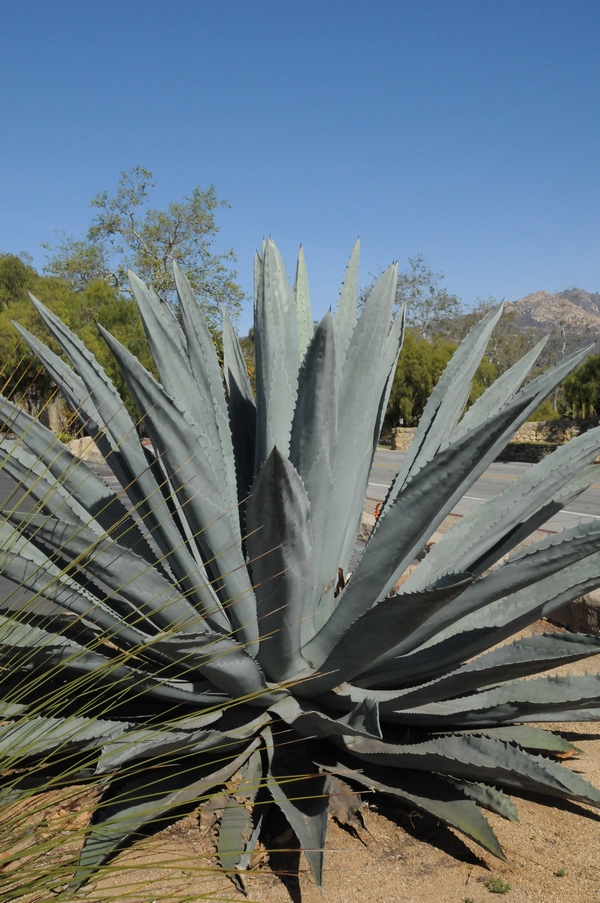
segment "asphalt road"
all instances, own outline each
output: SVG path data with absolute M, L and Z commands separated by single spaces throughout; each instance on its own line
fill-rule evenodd
M 483 501 L 498 494 L 506 488 L 510 481 L 514 481 L 533 465 L 522 463 L 504 463 L 494 462 L 455 507 L 452 513 L 463 516 Z M 544 525 L 543 529 L 555 533 L 578 524 L 600 518 L 600 483 L 594 484 Z M 371 472 L 368 493 L 370 499 L 383 500 L 403 457 L 403 453 L 380 448 L 376 453 L 374 465 Z

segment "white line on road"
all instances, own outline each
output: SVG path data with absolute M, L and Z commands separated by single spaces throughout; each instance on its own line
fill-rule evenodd
M 589 517 L 595 519 L 600 519 L 600 515 L 595 515 L 590 513 L 571 511 L 573 510 L 563 509 L 561 513 L 568 514 L 580 517 Z M 477 497 L 465 495 L 462 498 L 467 500 L 488 501 L 490 498 L 481 497 Z M 370 482 L 368 485 L 370 486 L 389 489 L 390 488 L 389 484 L 385 484 Z
M 600 515 L 594 515 L 590 513 L 586 513 L 573 511 L 566 509 L 562 509 L 562 511 L 557 513 L 569 514 L 581 517 L 589 517 L 595 519 L 600 519 Z M 483 501 L 488 501 L 490 498 L 478 497 L 474 497 L 466 495 L 462 497 L 463 499 Z

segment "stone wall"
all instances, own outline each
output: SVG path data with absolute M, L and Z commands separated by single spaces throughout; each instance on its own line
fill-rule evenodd
M 524 442 L 510 441 L 498 455 L 496 460 L 504 463 L 517 462 L 534 464 L 540 461 L 545 457 L 553 452 L 559 446 L 555 443 L 533 442 Z
M 75 456 L 81 458 L 90 464 L 95 465 L 102 464 L 104 459 L 94 441 L 88 437 L 71 440 L 69 443 L 70 450 Z
M 413 439 L 415 432 L 415 428 L 397 427 L 392 430 L 391 447 L 393 450 L 406 451 L 409 447 Z
M 513 441 L 528 442 L 541 442 L 557 444 L 562 444 L 594 427 L 598 426 L 598 420 L 575 421 L 571 420 L 556 420 L 554 421 L 526 422 L 515 434 Z
M 557 420 L 554 421 L 526 422 L 516 433 L 512 442 L 517 443 L 541 443 L 548 447 L 544 450 L 540 449 L 540 455 L 536 456 L 534 448 L 527 460 L 539 460 L 545 450 L 546 455 L 557 445 L 564 444 L 574 437 L 586 431 L 599 425 L 599 420 L 574 421 L 570 420 Z M 392 449 L 406 451 L 410 445 L 414 436 L 415 428 L 399 427 L 392 430 Z M 511 460 L 526 460 L 523 458 L 511 457 Z M 527 453 L 525 448 L 521 447 L 523 454 Z M 515 447 L 515 455 L 518 453 Z

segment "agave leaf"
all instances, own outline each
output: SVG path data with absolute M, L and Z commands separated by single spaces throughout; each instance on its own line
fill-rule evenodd
M 7 724 L 0 725 L 0 755 L 3 769 L 13 767 L 18 760 L 48 753 L 59 748 L 66 755 L 69 748 L 83 745 L 87 748 L 99 748 L 110 739 L 125 731 L 129 725 L 125 722 L 76 716 L 62 717 L 30 717 L 23 720 Z
M 372 416 L 369 422 L 365 424 L 366 436 L 371 436 L 371 442 L 365 444 L 365 451 L 356 478 L 350 510 L 351 513 L 346 527 L 344 544 L 342 550 L 341 565 L 345 571 L 353 553 L 362 518 L 365 496 L 368 490 L 368 483 L 381 428 L 393 382 L 397 363 L 404 337 L 405 309 L 402 307 L 386 338 L 377 378 L 374 382 L 375 390 L 371 403 Z
M 239 529 L 235 507 L 235 500 L 229 480 L 231 475 L 225 463 L 222 442 L 217 422 L 218 414 L 226 415 L 221 410 L 218 399 L 213 395 L 213 387 L 208 377 L 200 343 L 195 332 L 192 346 L 204 367 L 199 377 L 197 365 L 192 375 L 192 363 L 181 343 L 181 330 L 168 306 L 130 270 L 129 278 L 155 364 L 163 387 L 177 402 L 181 409 L 187 411 L 198 428 L 199 440 L 202 444 L 204 456 L 216 473 L 223 497 L 223 509 Z M 187 293 L 180 287 L 180 280 L 185 277 L 176 271 L 176 281 L 179 287 L 182 315 L 188 317 L 188 309 L 192 303 L 201 317 L 197 301 L 187 299 Z M 186 332 L 189 336 L 195 323 L 188 323 Z M 219 393 L 223 395 L 222 385 L 218 385 Z M 214 346 L 210 340 L 211 351 L 214 356 Z M 231 441 L 228 429 L 229 445 Z
M 590 466 L 588 465 L 561 486 L 546 503 L 540 501 L 540 506 L 529 516 L 525 513 L 522 520 L 504 533 L 503 537 L 470 564 L 470 572 L 481 574 L 505 556 L 568 504 L 582 492 L 600 478 L 600 465 Z M 410 588 L 415 588 L 420 581 L 413 580 L 414 571 L 406 582 Z M 476 521 L 470 518 L 467 532 L 472 534 L 475 530 Z M 450 546 L 445 547 L 443 557 L 449 560 Z M 487 502 L 479 507 L 486 509 L 481 512 L 481 517 L 486 518 Z M 424 571 L 421 579 L 426 583 L 430 582 L 427 573 Z M 471 545 L 472 537 L 467 536 L 465 546 Z M 457 547 L 455 561 L 462 551 Z M 434 565 L 439 564 L 441 559 L 436 557 Z M 483 531 L 486 526 L 482 519 L 481 524 Z M 482 543 L 484 549 L 489 536 Z M 477 551 L 474 547 L 471 555 L 476 555 Z M 490 499 L 489 503 L 494 503 L 496 499 Z M 461 522 L 457 528 L 463 527 Z
M 341 379 L 334 320 L 330 311 L 324 318 L 316 330 L 306 353 L 299 375 L 298 399 L 292 426 L 290 449 L 290 460 L 303 482 L 310 505 L 310 516 L 314 545 L 313 561 L 315 574 L 312 600 L 313 606 L 317 603 L 316 592 L 326 534 L 338 441 L 338 408 Z M 310 597 L 305 604 L 305 612 L 302 628 L 303 638 L 309 638 L 314 632 L 311 617 Z
M 260 823 L 262 813 L 253 812 L 252 808 L 261 784 L 263 770 L 261 752 L 256 750 L 241 769 L 241 781 L 237 788 L 226 796 L 226 806 L 220 822 L 217 847 L 217 857 L 221 866 L 225 870 L 240 889 L 244 891 L 243 878 L 235 871 L 245 869 L 256 846 L 258 835 L 256 822 Z
M 356 325 L 357 317 L 358 278 L 360 254 L 360 241 L 358 238 L 355 243 L 348 262 L 339 298 L 336 317 L 336 323 L 341 360 L 343 361 L 348 350 L 351 337 Z
M 523 638 L 486 653 L 457 670 L 414 688 L 402 691 L 402 704 L 418 705 L 466 694 L 480 688 L 527 676 L 600 653 L 600 639 L 590 636 L 566 633 L 554 633 Z M 361 677 L 358 682 L 364 687 L 383 686 L 391 682 L 387 674 L 385 680 L 377 679 L 377 667 L 366 677 Z
M 504 491 L 467 514 L 456 527 L 443 536 L 407 581 L 408 586 L 415 589 L 428 583 L 455 567 L 480 573 L 501 557 L 506 548 L 501 541 L 506 536 L 511 546 L 517 543 L 521 534 L 515 535 L 521 524 L 530 522 L 536 511 L 546 509 L 547 505 L 555 500 L 567 504 L 572 492 L 582 491 L 587 485 L 586 473 L 593 479 L 597 471 L 588 467 L 600 450 L 600 427 L 578 436 L 549 455 L 522 475 Z
M 301 653 L 301 627 L 307 599 L 312 599 L 314 585 L 313 552 L 310 524 L 310 505 L 300 478 L 291 464 L 275 447 L 258 474 L 247 508 L 247 549 L 250 557 L 257 608 L 260 640 L 258 659 L 271 679 L 281 682 L 307 668 Z
M 433 390 L 421 417 L 412 442 L 389 493 L 389 501 L 395 498 L 400 489 L 404 487 L 409 478 L 417 472 L 435 455 L 456 425 L 468 400 L 473 377 L 482 358 L 494 328 L 502 313 L 502 303 L 492 310 L 474 326 L 451 359 Z
M 595 521 L 571 528 L 528 547 L 467 588 L 459 597 L 450 602 L 443 611 L 434 612 L 428 623 L 423 623 L 413 636 L 399 642 L 387 653 L 381 656 L 381 662 L 410 651 L 465 618 L 499 599 L 511 596 L 529 587 L 535 592 L 535 586 L 579 561 L 585 559 L 600 549 L 600 523 Z
M 392 720 L 401 720 L 402 724 L 409 725 L 417 724 L 440 730 L 482 725 L 497 725 L 525 718 L 544 721 L 545 712 L 576 711 L 578 707 L 586 709 L 600 704 L 600 675 L 571 676 L 567 675 L 533 679 L 525 682 L 511 683 L 457 698 L 401 710 L 397 709 Z
M 493 831 L 476 804 L 466 797 L 461 785 L 446 780 L 434 774 L 425 775 L 417 771 L 401 770 L 383 766 L 371 765 L 359 771 L 346 764 L 345 759 L 331 769 L 347 778 L 361 785 L 393 796 L 432 815 L 444 823 L 460 831 L 497 857 L 506 861 L 503 851 Z
M 94 533 L 103 533 L 102 529 L 79 504 L 76 500 L 65 491 L 61 483 L 55 480 L 46 478 L 47 470 L 38 460 L 28 453 L 16 442 L 1 440 L 0 445 L 0 469 L 25 491 L 26 497 L 34 502 L 36 507 L 53 516 L 62 518 L 75 525 L 86 524 Z M 6 504 L 10 505 L 10 498 Z
M 363 508 L 368 476 L 374 450 L 373 436 L 380 397 L 384 390 L 388 374 L 380 372 L 380 350 L 389 329 L 397 276 L 396 267 L 390 267 L 378 282 L 369 297 L 351 337 L 349 348 L 342 369 L 342 384 L 338 409 L 338 423 L 339 435 L 344 437 L 344 442 L 338 445 L 326 536 L 322 556 L 320 602 L 316 621 L 318 628 L 328 618 L 334 605 L 333 592 L 339 568 L 345 573 L 348 563 L 343 556 L 348 554 L 348 535 L 356 536 Z
M 453 432 L 453 438 L 457 438 L 469 430 L 483 422 L 498 411 L 506 403 L 510 400 L 521 385 L 540 355 L 550 337 L 546 336 L 536 345 L 520 360 L 496 379 L 465 413 Z
M 160 453 L 162 464 L 175 488 L 181 505 L 185 507 L 186 520 L 206 560 L 206 567 L 218 582 L 216 588 L 231 620 L 235 625 L 243 642 L 253 642 L 258 638 L 254 597 L 239 544 L 229 517 L 223 517 L 223 501 L 215 471 L 203 457 L 196 426 L 187 415 L 131 354 L 106 331 L 98 327 L 117 360 L 139 409 L 147 411 L 145 424 L 154 446 Z
M 18 715 L 25 713 L 29 707 L 24 704 L 9 702 L 2 702 L 0 705 L 0 713 L 4 719 L 9 718 L 13 718 Z
M 462 579 L 443 581 L 440 585 L 419 593 L 394 595 L 380 602 L 362 615 L 346 630 L 331 652 L 319 666 L 320 674 L 298 687 L 297 692 L 302 695 L 316 696 L 352 679 L 370 666 L 375 657 L 382 655 L 386 648 L 397 644 L 400 635 L 408 635 L 434 612 L 467 587 L 471 581 L 470 575 L 463 575 Z
M 105 373 L 85 347 L 58 318 L 32 297 L 34 304 L 50 330 L 78 371 L 74 393 L 65 393 L 66 380 L 72 378 L 63 372 L 72 373 L 58 357 L 31 337 L 36 344 L 29 343 L 59 383 L 59 387 L 94 439 L 164 555 L 166 561 L 176 574 L 193 602 L 213 614 L 215 621 L 227 623 L 218 610 L 218 599 L 202 571 L 201 563 L 196 561 L 182 542 L 180 535 L 159 487 L 148 467 L 144 451 L 128 412 Z M 51 357 L 62 369 L 56 378 L 49 363 Z
M 549 723 L 554 722 L 579 722 L 596 721 L 600 720 L 600 707 L 591 707 L 586 709 L 580 709 L 563 711 L 549 714 L 544 720 Z M 535 716 L 533 717 L 524 717 L 523 723 L 535 722 Z
M 266 738 L 269 763 L 267 779 L 269 791 L 275 803 L 282 812 L 295 833 L 303 849 L 318 887 L 322 885 L 323 864 L 328 823 L 328 807 L 329 779 L 327 775 L 319 774 L 306 752 L 305 746 L 299 743 L 299 739 L 291 729 L 283 728 L 277 731 L 269 731 Z
M 380 401 L 374 436 L 374 446 L 378 442 L 386 413 L 397 367 L 399 356 L 403 345 L 406 316 L 406 304 L 402 304 L 395 319 L 386 341 L 382 363 L 382 373 L 387 373 L 387 381 Z
M 300 361 L 302 361 L 312 338 L 314 330 L 312 316 L 307 272 L 303 247 L 300 245 L 298 256 L 294 288 L 294 298 L 296 305 L 298 328 Z
M 174 259 L 173 268 L 187 342 L 187 348 L 190 365 L 201 397 L 211 401 L 208 410 L 214 422 L 214 435 L 213 444 L 214 454 L 220 463 L 223 474 L 223 492 L 228 508 L 234 507 L 237 499 L 235 466 L 231 434 L 222 375 L 214 343 L 197 299 L 186 275 Z M 234 513 L 233 517 L 235 528 L 239 530 L 239 521 Z
M 270 711 L 276 715 L 297 733 L 303 737 L 329 739 L 334 736 L 363 737 L 369 739 L 380 738 L 381 730 L 378 718 L 378 703 L 363 694 L 357 705 L 352 703 L 348 709 L 349 715 L 338 718 L 334 718 L 315 706 L 290 696 L 282 699 L 270 707 Z M 329 703 L 329 697 L 338 693 L 323 697 L 324 702 Z
M 493 812 L 510 821 L 516 823 L 520 822 L 517 810 L 511 799 L 500 790 L 491 786 L 477 782 L 461 781 L 455 780 L 454 783 L 462 792 L 467 797 L 477 803 L 481 807 Z
M 254 280 L 253 305 L 254 321 L 256 324 L 257 314 L 257 310 L 259 294 L 261 290 L 262 272 L 262 256 L 264 256 L 266 245 L 264 238 L 261 247 L 261 253 L 255 252 L 253 264 L 253 276 Z
M 110 535 L 153 564 L 157 564 L 156 556 L 140 532 L 138 523 L 127 514 L 121 500 L 84 461 L 74 456 L 55 434 L 4 397 L 0 395 L 0 417 L 30 449 L 39 462 L 45 466 L 57 485 L 76 502 Z
M 239 890 L 245 894 L 245 886 L 243 877 L 238 871 L 242 857 L 246 851 L 246 846 L 253 835 L 253 823 L 252 811 L 236 799 L 235 795 L 227 794 L 225 800 L 225 807 L 219 823 L 217 847 L 216 852 L 217 859 L 221 867 Z
M 108 442 L 116 460 L 121 463 L 123 449 L 127 448 L 127 457 L 134 456 L 140 463 L 145 462 L 142 447 L 128 412 L 109 378 L 93 356 L 76 336 L 67 328 L 65 324 L 32 295 L 31 299 L 38 313 L 51 333 L 77 372 L 77 384 L 86 386 L 76 408 L 84 402 L 85 407 L 93 406 L 95 410 L 94 420 L 99 426 L 104 427 L 104 439 Z M 140 466 L 138 470 L 143 471 L 145 466 Z
M 146 619 L 150 619 L 151 633 L 156 631 L 156 627 L 164 629 L 176 629 L 192 628 L 200 632 L 208 629 L 193 606 L 174 589 L 172 585 L 144 560 L 115 541 L 98 535 L 85 527 L 77 526 L 54 518 L 8 511 L 8 520 L 32 538 L 36 538 L 62 553 L 77 561 L 79 565 L 128 602 L 138 624 L 146 625 Z
M 271 700 L 267 695 L 267 685 L 263 674 L 257 662 L 232 637 L 223 637 L 213 633 L 199 633 L 195 635 L 177 634 L 168 635 L 152 642 L 153 648 L 190 672 L 197 671 L 201 673 L 220 689 L 234 699 L 243 698 L 252 705 L 267 706 Z
M 83 427 L 89 435 L 97 441 L 105 457 L 109 456 L 114 449 L 107 438 L 101 433 L 99 425 L 102 421 L 94 401 L 80 376 L 56 354 L 17 322 L 12 321 L 14 326 L 44 366 L 71 408 L 75 411 Z M 37 303 L 42 307 L 41 302 Z
M 132 625 L 128 625 L 109 604 L 66 575 L 39 549 L 6 522 L 0 525 L 0 545 L 2 552 L 0 559 L 0 573 L 19 587 L 31 590 L 40 601 L 51 601 L 61 608 L 81 616 L 88 622 L 103 631 L 104 635 L 135 646 L 148 642 L 148 635 Z M 21 600 L 9 598 L 4 601 L 14 604 Z
M 382 739 L 383 737 L 380 723 L 379 710 L 379 701 L 366 698 L 360 702 L 346 715 L 337 720 L 341 723 L 345 723 L 356 732 L 373 736 Z
M 161 378 L 164 369 L 166 378 L 170 379 L 170 370 L 165 354 L 167 348 L 172 349 L 176 359 L 186 354 L 187 344 L 185 336 L 169 304 L 161 299 L 157 293 L 152 287 L 148 287 L 131 269 L 127 274 L 131 287 L 132 292 L 138 307 L 150 349 Z
M 222 731 L 218 725 L 213 729 L 206 729 L 218 719 L 222 712 L 218 710 L 203 717 L 196 717 L 192 719 L 181 719 L 176 723 L 144 728 L 129 725 L 127 730 L 110 738 L 103 746 L 95 771 L 96 775 L 108 774 L 132 763 L 167 757 L 173 759 L 202 754 L 208 754 L 217 762 L 229 761 L 241 746 L 246 746 L 248 741 L 266 721 L 266 717 L 255 718 L 233 731 Z
M 89 649 L 71 640 L 30 624 L 22 624 L 12 618 L 0 616 L 0 648 L 2 652 L 4 666 L 14 671 L 21 662 L 25 665 L 40 664 L 43 670 L 39 680 L 42 685 L 46 684 L 50 676 L 59 679 L 64 679 L 65 670 L 89 675 L 98 696 L 104 687 L 119 687 L 119 699 L 129 690 L 137 696 L 141 693 L 157 698 L 200 705 L 215 702 L 214 695 L 208 696 L 198 684 L 179 679 L 172 679 L 160 674 L 151 674 L 131 665 L 123 657 L 115 659 Z M 168 660 L 150 645 L 143 648 L 144 656 L 161 665 Z M 29 680 L 21 687 L 25 693 L 33 688 L 33 680 Z
M 138 773 L 121 787 L 97 809 L 90 825 L 77 869 L 71 884 L 71 890 L 76 890 L 88 881 L 102 864 L 112 855 L 133 835 L 145 825 L 156 822 L 173 810 L 195 801 L 201 801 L 211 788 L 229 779 L 245 761 L 258 744 L 256 739 L 242 753 L 234 758 L 226 755 L 220 760 L 214 758 L 212 762 L 190 759 L 182 765 L 160 770 L 150 769 Z
M 468 780 L 478 780 L 530 792 L 538 792 L 599 806 L 600 802 L 600 791 L 566 767 L 532 755 L 519 748 L 488 737 L 465 735 L 445 734 L 420 743 L 397 745 L 360 737 L 332 737 L 333 741 L 362 761 L 375 764 L 438 773 Z
M 255 473 L 263 465 L 275 445 L 283 455 L 288 453 L 291 428 L 297 393 L 298 368 L 300 363 L 299 354 L 298 325 L 294 301 L 281 256 L 270 238 L 263 253 L 261 276 L 256 303 L 255 328 L 257 407 Z
M 504 539 L 490 549 L 490 552 L 481 557 L 473 564 L 472 571 L 482 573 L 502 558 L 518 544 L 519 544 L 533 532 L 544 525 L 548 520 L 560 511 L 600 478 L 600 465 L 587 466 L 563 485 L 546 504 L 541 507 L 529 517 L 524 519 L 510 534 L 505 534 Z
M 254 476 L 254 459 L 256 439 L 256 408 L 251 386 L 242 352 L 230 318 L 224 306 L 222 310 L 223 320 L 224 373 L 228 394 L 227 403 L 231 427 L 237 477 L 238 499 L 240 505 L 244 504 L 249 494 Z
M 600 553 L 594 553 L 581 561 L 506 598 L 499 599 L 442 630 L 412 653 L 398 657 L 377 669 L 382 673 L 396 671 L 395 680 L 404 683 L 420 678 L 426 680 L 449 671 L 458 664 L 484 651 L 508 638 L 540 618 L 550 615 L 553 611 L 597 587 L 600 583 Z
M 556 754 L 571 754 L 578 749 L 559 735 L 538 727 L 532 727 L 528 725 L 519 724 L 502 727 L 485 728 L 475 732 L 471 731 L 468 733 L 475 733 L 509 743 L 513 743 L 530 752 L 541 754 L 545 753 Z

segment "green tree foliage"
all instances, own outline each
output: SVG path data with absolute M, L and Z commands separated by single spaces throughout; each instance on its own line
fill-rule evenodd
M 531 422 L 542 422 L 560 419 L 560 414 L 555 408 L 551 400 L 548 398 L 532 413 L 528 419 Z
M 460 299 L 447 291 L 446 287 L 441 284 L 445 277 L 443 273 L 432 270 L 421 253 L 408 259 L 408 268 L 404 271 L 399 272 L 394 306 L 396 313 L 402 304 L 406 303 L 406 322 L 422 337 L 430 337 L 444 331 L 447 323 L 452 322 L 462 315 L 462 307 Z M 380 271 L 360 293 L 358 304 L 361 310 L 381 273 Z
M 408 259 L 409 266 L 407 270 L 399 273 L 396 294 L 396 308 L 406 302 L 407 308 L 407 322 L 423 337 L 434 335 L 444 321 L 458 317 L 462 309 L 460 299 L 447 291 L 446 287 L 441 284 L 445 278 L 443 273 L 431 269 L 422 254 Z
M 25 262 L 22 257 L 10 254 L 1 254 L 0 259 L 0 310 L 22 295 L 23 291 L 31 287 L 36 276 L 35 270 Z
M 230 267 L 235 258 L 233 250 L 215 253 L 213 247 L 219 231 L 216 220 L 217 209 L 230 206 L 225 200 L 219 199 L 213 185 L 204 190 L 198 187 L 179 201 L 169 203 L 165 211 L 149 207 L 150 192 L 154 185 L 151 172 L 139 166 L 122 173 L 114 197 L 103 191 L 92 199 L 91 206 L 97 211 L 84 238 L 78 240 L 61 232 L 57 246 L 45 245 L 49 258 L 44 272 L 62 279 L 76 291 L 84 291 L 93 281 L 104 280 L 121 292 L 128 292 L 127 269 L 132 269 L 172 303 L 177 302 L 170 260 L 176 260 L 184 270 L 197 294 L 210 328 L 215 333 L 220 322 L 220 305 L 224 304 L 234 320 L 240 311 L 244 295 L 236 281 L 237 273 Z
M 93 280 L 81 291 L 75 291 L 68 282 L 55 276 L 42 276 L 15 255 L 0 255 L 0 383 L 3 387 L 3 394 L 22 399 L 30 410 L 38 411 L 56 390 L 45 370 L 40 367 L 12 324 L 14 319 L 59 354 L 60 349 L 38 316 L 29 299 L 28 291 L 39 298 L 83 340 L 105 368 L 118 389 L 129 402 L 128 393 L 121 373 L 98 333 L 95 323 L 99 323 L 108 329 L 152 371 L 153 365 L 136 305 L 101 278 Z
M 593 355 L 567 378 L 562 386 L 561 401 L 564 408 L 564 413 L 571 417 L 584 419 L 600 415 L 600 355 Z
M 387 428 L 396 427 L 401 421 L 407 426 L 416 426 L 432 391 L 457 347 L 455 343 L 444 337 L 438 335 L 430 340 L 421 336 L 415 328 L 406 328 L 404 343 L 397 367 L 390 396 L 385 422 Z M 474 377 L 469 404 L 476 400 L 494 380 L 498 374 L 496 367 L 484 357 Z

